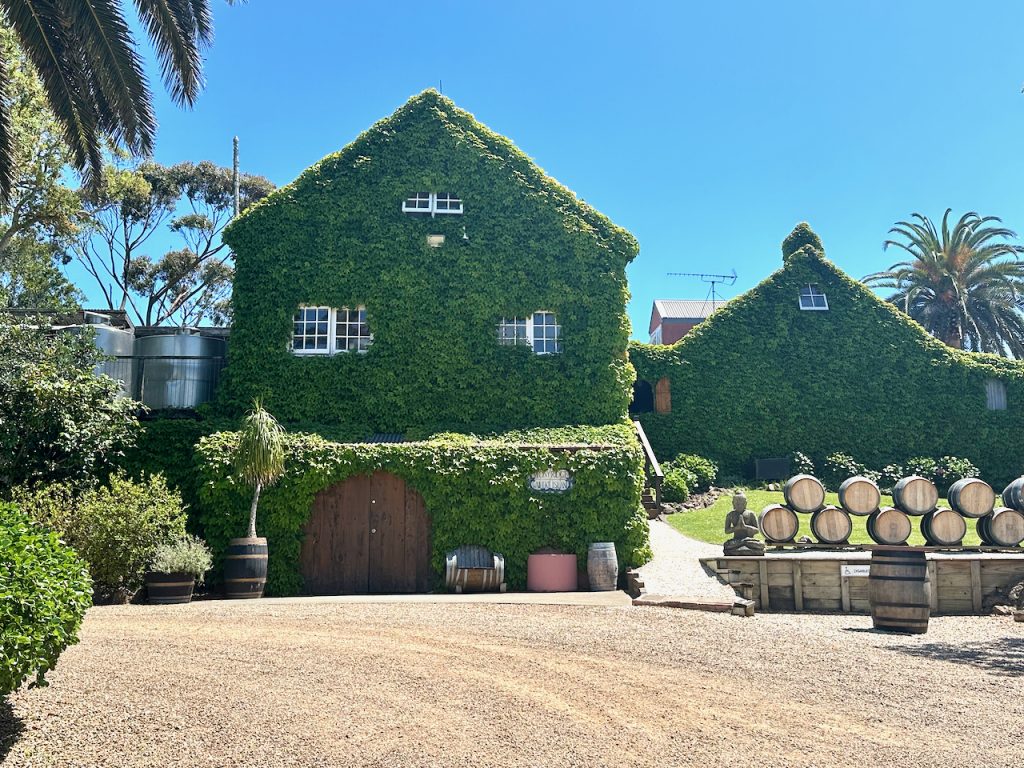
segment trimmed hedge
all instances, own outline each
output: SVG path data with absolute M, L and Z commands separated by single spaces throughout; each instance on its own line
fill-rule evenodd
M 53 668 L 64 648 L 78 641 L 77 633 L 85 612 L 91 603 L 91 584 L 86 564 L 51 531 L 34 522 L 14 504 L 0 504 L 0 697 L 15 690 L 27 679 L 33 676 L 35 685 L 45 685 L 45 672 Z
M 837 450 L 852 455 L 868 466 L 880 467 L 914 457 L 948 455 L 968 458 L 995 487 L 1024 471 L 1019 435 L 1024 431 L 1024 363 L 951 349 L 927 334 L 920 325 L 825 260 L 814 232 L 803 224 L 786 240 L 783 268 L 751 290 L 726 304 L 673 346 L 631 344 L 630 355 L 640 379 L 653 382 L 667 376 L 671 384 L 672 413 L 646 413 L 638 416 L 658 456 L 670 456 L 682 452 L 698 453 L 717 462 L 724 473 L 753 477 L 753 459 L 801 452 L 819 461 Z M 797 300 L 801 286 L 817 283 L 827 296 L 828 311 L 801 311 Z M 1003 411 L 986 409 L 986 380 L 1004 383 L 1009 407 Z
M 564 431 L 522 432 L 481 441 L 471 436 L 443 435 L 424 442 L 391 444 L 347 444 L 330 442 L 311 434 L 289 434 L 285 476 L 261 496 L 257 532 L 268 539 L 269 555 L 268 594 L 289 595 L 302 593 L 299 559 L 304 529 L 316 493 L 352 476 L 381 470 L 397 474 L 422 494 L 431 519 L 433 546 L 432 564 L 440 585 L 445 552 L 464 544 L 480 544 L 505 555 L 508 587 L 524 588 L 527 555 L 545 546 L 577 554 L 585 564 L 589 543 L 614 540 L 621 565 L 636 566 L 649 560 L 648 522 L 640 501 L 644 479 L 642 451 L 629 424 L 571 429 Z M 245 534 L 251 492 L 232 473 L 231 456 L 238 433 L 220 433 L 201 439 L 197 453 L 202 473 L 200 521 L 219 564 L 228 539 Z M 532 472 L 550 468 L 568 470 L 576 480 L 571 490 L 561 494 L 533 493 L 526 480 Z M 584 435 L 590 447 L 570 452 L 532 446 L 541 440 L 552 443 L 581 443 Z
M 401 433 L 414 440 L 442 430 L 482 433 L 525 427 L 616 423 L 625 417 L 634 375 L 627 353 L 629 326 L 624 306 L 628 297 L 625 268 L 639 250 L 635 239 L 549 177 L 507 139 L 490 130 L 435 91 L 425 91 L 339 152 L 327 157 L 241 215 L 223 233 L 235 255 L 234 314 L 228 365 L 218 401 L 219 412 L 238 416 L 258 396 L 282 423 L 339 424 L 340 440 L 364 440 L 374 433 Z M 365 354 L 342 353 L 332 356 L 296 356 L 289 352 L 295 310 L 302 304 L 339 308 L 365 305 L 374 342 Z M 499 346 L 496 327 L 502 317 L 522 317 L 540 310 L 554 311 L 562 328 L 563 352 L 539 357 L 523 346 Z M 464 200 L 464 214 L 432 217 L 401 212 L 402 201 L 416 191 L 452 192 Z M 444 234 L 447 242 L 439 249 L 427 246 L 427 234 Z

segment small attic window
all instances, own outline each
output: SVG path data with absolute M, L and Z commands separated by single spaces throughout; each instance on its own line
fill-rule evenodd
M 799 305 L 801 310 L 807 310 L 828 311 L 828 305 L 826 297 L 817 284 L 809 284 L 801 288 L 799 299 Z
M 463 202 L 458 196 L 450 193 L 419 192 L 405 199 L 402 204 L 402 211 L 406 213 L 429 213 L 433 217 L 439 214 L 463 214 Z
M 1005 384 L 999 380 L 990 379 L 985 382 L 986 400 L 986 406 L 988 410 L 1007 410 L 1007 400 Z

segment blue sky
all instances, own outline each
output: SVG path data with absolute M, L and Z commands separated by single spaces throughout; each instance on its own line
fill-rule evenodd
M 938 219 L 946 207 L 1001 216 L 1009 227 L 1024 232 L 1019 182 L 1024 176 L 1024 46 L 1024 4 L 1009 3 L 884 2 L 720 3 L 578 1 L 371 3 L 253 0 L 238 8 L 213 0 L 217 38 L 206 63 L 207 87 L 193 111 L 178 110 L 165 95 L 153 70 L 160 128 L 155 159 L 163 163 L 208 159 L 229 166 L 232 135 L 240 135 L 243 169 L 284 184 L 325 154 L 335 151 L 425 87 L 437 87 L 487 125 L 517 142 L 542 168 L 637 237 L 642 251 L 629 270 L 634 337 L 646 339 L 651 301 L 656 298 L 704 298 L 708 285 L 667 272 L 738 272 L 730 297 L 754 285 L 781 264 L 779 244 L 795 223 L 807 219 L 823 239 L 829 258 L 857 278 L 899 259 L 880 247 L 890 225 L 917 210 Z

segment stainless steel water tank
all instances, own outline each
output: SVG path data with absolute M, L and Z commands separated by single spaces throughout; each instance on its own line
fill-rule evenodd
M 134 349 L 138 367 L 138 398 L 150 409 L 184 409 L 193 408 L 213 398 L 224 361 L 225 345 L 223 340 L 185 331 L 172 333 L 137 337 Z
M 122 391 L 125 396 L 134 397 L 136 368 L 136 362 L 132 356 L 134 352 L 134 333 L 129 330 L 123 330 L 106 325 L 92 324 L 88 326 L 94 331 L 94 342 L 101 352 L 114 358 L 103 362 L 96 366 L 96 372 L 107 375 L 121 382 Z

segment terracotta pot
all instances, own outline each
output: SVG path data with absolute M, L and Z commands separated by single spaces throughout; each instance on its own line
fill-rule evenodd
M 529 555 L 527 566 L 527 591 L 536 592 L 568 592 L 577 590 L 577 573 L 578 567 L 576 555 L 541 553 Z

